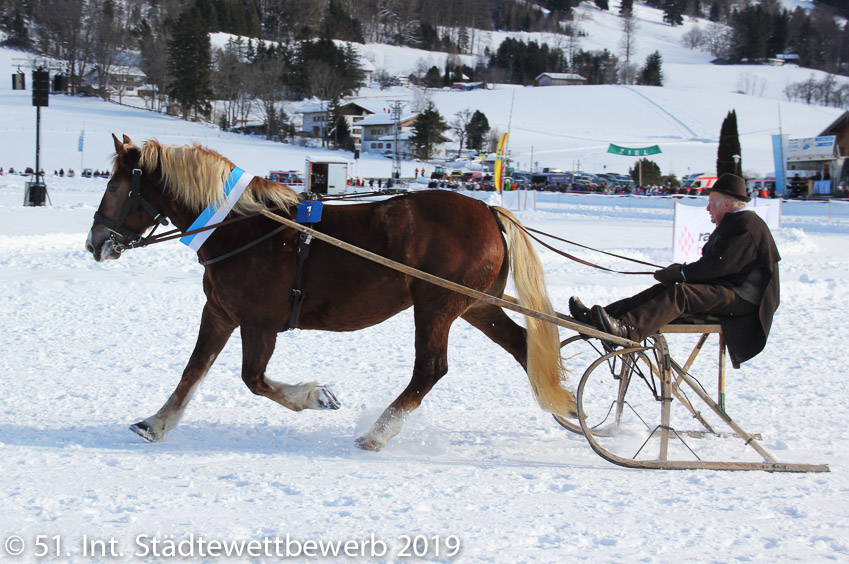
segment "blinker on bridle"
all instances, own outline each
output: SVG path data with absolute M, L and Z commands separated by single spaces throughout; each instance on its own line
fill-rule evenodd
M 157 209 L 141 195 L 140 182 L 143 171 L 139 168 L 134 168 L 132 172 L 132 180 L 129 194 L 117 219 L 108 218 L 97 211 L 94 215 L 94 219 L 105 226 L 111 233 L 110 238 L 116 250 L 120 253 L 125 248 L 132 248 L 144 242 L 146 238 L 141 234 L 131 230 L 124 225 L 127 217 L 131 212 L 140 207 L 153 217 L 154 226 L 147 238 L 152 237 L 158 225 L 168 225 L 168 221 L 165 215 Z M 115 240 L 118 235 L 122 236 L 129 240 L 129 244 L 125 245 Z

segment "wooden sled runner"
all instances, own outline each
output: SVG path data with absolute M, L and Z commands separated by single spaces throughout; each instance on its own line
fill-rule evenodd
M 580 333 L 561 344 L 561 351 L 571 345 L 596 347 L 596 339 L 600 343 L 578 385 L 577 394 L 578 422 L 555 415 L 555 419 L 565 428 L 585 436 L 593 450 L 606 460 L 623 467 L 651 469 L 760 470 L 774 472 L 829 472 L 827 465 L 778 462 L 758 441 L 759 436 L 748 433 L 726 413 L 724 397 L 725 345 L 719 323 L 669 324 L 642 344 L 608 334 L 561 314 L 552 316 L 523 307 L 510 297 L 497 298 L 396 262 L 267 211 L 262 211 L 263 215 L 280 223 L 367 259 L 437 285 L 527 316 L 534 317 Z M 728 462 L 701 460 L 684 439 L 697 435 L 741 441 L 756 451 L 764 462 Z M 719 382 L 718 401 L 714 400 L 689 371 L 710 334 L 719 334 L 718 378 Z M 664 334 L 691 333 L 702 335 L 684 365 L 673 360 Z M 677 430 L 672 424 L 672 405 L 676 399 L 705 429 L 697 432 Z M 725 438 L 696 406 L 703 405 L 733 432 L 733 437 Z M 627 450 L 641 433 L 636 450 Z M 572 355 L 568 349 L 562 353 L 567 357 Z M 687 457 L 676 458 L 682 450 Z
M 829 472 L 828 465 L 780 462 L 760 444 L 760 435 L 748 433 L 727 414 L 725 407 L 725 371 L 726 351 L 721 326 L 717 322 L 671 323 L 638 346 L 627 346 L 613 350 L 602 348 L 582 376 L 577 389 L 578 422 L 574 422 L 555 415 L 555 420 L 567 429 L 584 435 L 595 452 L 612 463 L 629 468 L 670 469 L 755 470 L 775 472 Z M 741 442 L 741 447 L 750 446 L 764 462 L 720 461 L 703 460 L 691 446 L 693 440 L 704 437 Z M 719 336 L 717 400 L 712 397 L 689 371 L 711 333 Z M 665 334 L 699 334 L 699 339 L 683 366 L 671 357 Z M 672 423 L 672 407 L 676 400 L 692 418 L 702 424 L 703 430 L 691 431 L 676 428 Z M 732 433 L 725 432 L 709 422 L 709 417 L 725 425 Z M 579 336 L 563 341 L 564 348 L 585 339 Z M 709 412 L 702 413 L 697 406 L 704 406 Z M 672 452 L 674 446 L 677 455 L 683 455 L 679 460 Z

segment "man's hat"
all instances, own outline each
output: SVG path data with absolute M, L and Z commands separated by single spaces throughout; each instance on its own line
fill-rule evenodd
M 751 198 L 747 194 L 746 183 L 744 179 L 736 175 L 729 173 L 725 173 L 717 179 L 713 186 L 705 191 L 705 194 L 709 194 L 712 192 L 716 192 L 730 196 L 734 198 L 745 202 L 749 202 Z

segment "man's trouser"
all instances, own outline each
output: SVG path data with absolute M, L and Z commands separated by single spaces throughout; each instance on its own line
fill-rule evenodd
M 683 314 L 726 316 L 741 316 L 756 313 L 760 307 L 741 298 L 731 289 L 721 285 L 692 283 L 685 282 L 668 286 L 657 284 L 631 297 L 620 300 L 609 305 L 604 308 L 607 313 L 633 328 L 629 333 L 632 340 L 641 341 Z

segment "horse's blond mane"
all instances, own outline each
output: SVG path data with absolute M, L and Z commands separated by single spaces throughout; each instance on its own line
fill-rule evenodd
M 164 145 L 155 140 L 149 140 L 141 148 L 140 167 L 150 174 L 159 167 L 163 176 L 165 186 L 172 196 L 195 212 L 200 212 L 211 204 L 219 205 L 224 199 L 223 185 L 235 165 L 229 160 L 216 152 L 195 143 L 191 145 Z M 249 185 L 234 207 L 233 212 L 240 214 L 254 213 L 260 210 L 281 206 L 285 208 L 298 203 L 298 195 L 287 187 L 256 176 Z

